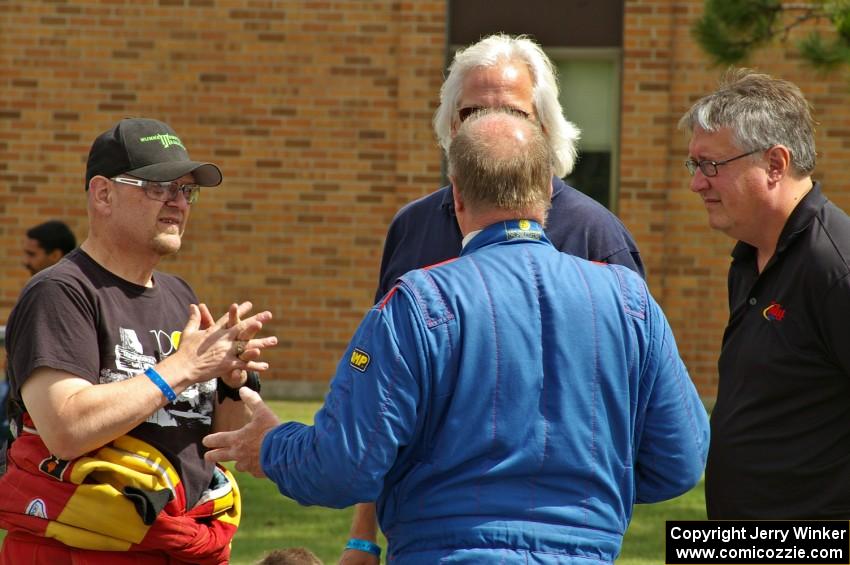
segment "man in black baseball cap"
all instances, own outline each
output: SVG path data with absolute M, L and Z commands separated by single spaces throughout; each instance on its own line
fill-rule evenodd
M 215 164 L 192 161 L 180 137 L 165 123 L 151 119 L 132 118 L 122 120 L 94 141 L 88 158 L 86 188 L 89 228 L 86 240 L 57 265 L 34 276 L 23 291 L 8 320 L 6 338 L 9 379 L 18 435 L 11 445 L 8 469 L 0 482 L 0 528 L 9 531 L 0 550 L 0 563 L 128 563 L 226 563 L 241 511 L 238 493 L 229 471 L 204 461 L 201 439 L 212 430 L 239 428 L 249 416 L 237 391 L 241 386 L 260 388 L 256 374 L 269 366 L 259 361 L 261 350 L 276 344 L 276 337 L 259 338 L 255 335 L 272 316 L 268 311 L 248 317 L 252 303 L 232 304 L 227 314 L 215 320 L 185 281 L 154 269 L 163 257 L 177 252 L 200 187 L 220 185 L 223 176 Z
M 139 179 L 160 182 L 174 180 L 192 172 L 196 184 L 207 187 L 218 186 L 222 181 L 222 175 L 218 167 L 211 163 L 197 162 L 191 160 L 183 143 L 171 127 L 165 123 L 157 120 L 144 118 L 125 118 L 96 138 L 91 148 L 87 164 L 86 191 L 93 176 L 99 175 L 110 178 L 120 174 L 130 175 Z

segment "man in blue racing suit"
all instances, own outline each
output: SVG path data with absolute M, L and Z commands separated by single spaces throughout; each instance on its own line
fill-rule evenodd
M 707 416 L 679 355 L 667 321 L 639 275 L 620 266 L 596 264 L 556 251 L 542 230 L 551 191 L 551 151 L 537 123 L 502 111 L 483 111 L 463 123 L 449 151 L 456 214 L 465 242 L 459 259 L 409 273 L 365 316 L 340 364 L 314 426 L 295 423 L 280 424 L 255 393 L 243 389 L 242 397 L 253 411 L 252 421 L 240 430 L 206 437 L 211 460 L 236 459 L 238 468 L 274 480 L 282 493 L 302 503 L 338 507 L 375 499 L 381 527 L 389 542 L 389 559 L 395 563 L 614 563 L 636 502 L 655 502 L 680 495 L 697 483 L 703 470 L 708 442 Z

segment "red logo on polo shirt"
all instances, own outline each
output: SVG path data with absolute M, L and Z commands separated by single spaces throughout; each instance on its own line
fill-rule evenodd
M 782 321 L 785 316 L 786 311 L 780 304 L 773 300 L 770 305 L 763 310 L 763 316 L 766 320 L 771 321 Z

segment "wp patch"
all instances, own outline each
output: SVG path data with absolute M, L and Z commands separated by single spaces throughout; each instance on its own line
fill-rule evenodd
M 350 359 L 350 366 L 355 369 L 361 372 L 365 372 L 371 360 L 370 355 L 366 352 L 356 347 L 352 352 Z

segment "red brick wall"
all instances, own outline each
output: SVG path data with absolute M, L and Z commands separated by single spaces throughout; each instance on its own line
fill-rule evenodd
M 162 118 L 174 127 L 196 159 L 212 160 L 221 166 L 225 180 L 221 187 L 204 191 L 193 212 L 181 254 L 160 267 L 183 276 L 217 313 L 232 301 L 249 299 L 276 316 L 268 328 L 282 343 L 270 356 L 273 378 L 326 383 L 362 315 L 372 302 L 385 230 L 395 210 L 406 201 L 439 186 L 440 154 L 430 128 L 444 63 L 445 1 L 356 1 L 130 0 L 72 1 L 32 0 L 0 4 L 0 270 L 0 323 L 5 320 L 28 273 L 20 266 L 20 242 L 27 227 L 50 218 L 64 218 L 82 241 L 86 233 L 83 167 L 92 138 L 126 115 Z
M 716 365 L 723 329 L 728 316 L 726 277 L 733 240 L 708 228 L 705 213 L 699 197 L 689 191 L 689 177 L 682 163 L 687 156 L 688 136 L 675 128 L 679 118 L 698 97 L 713 91 L 724 68 L 712 66 L 691 37 L 690 28 L 703 9 L 703 0 L 626 0 L 624 30 L 620 214 L 637 239 L 648 267 L 651 289 L 663 305 L 690 373 L 703 395 L 712 398 L 716 392 Z M 746 66 L 796 82 L 814 107 L 814 118 L 821 123 L 817 131 L 818 165 L 814 178 L 823 182 L 826 195 L 843 208 L 850 210 L 850 190 L 842 176 L 844 164 L 850 161 L 850 110 L 850 75 L 844 69 L 827 75 L 816 72 L 797 57 L 794 43 L 814 28 L 809 26 L 791 32 L 784 45 L 778 42 L 765 49 L 754 52 Z M 829 24 L 823 23 L 820 31 L 830 32 Z
M 81 239 L 85 236 L 84 162 L 91 139 L 124 115 L 145 115 L 172 123 L 196 159 L 212 159 L 224 169 L 225 185 L 203 193 L 192 217 L 182 253 L 161 266 L 186 278 L 217 313 L 231 301 L 249 299 L 277 316 L 269 329 L 282 343 L 270 356 L 273 378 L 324 386 L 358 321 L 372 300 L 386 225 L 400 205 L 439 186 L 440 154 L 430 128 L 445 61 L 446 2 L 442 1 L 261 1 L 231 0 L 90 1 L 31 0 L 0 4 L 0 265 L 0 322 L 4 321 L 28 275 L 20 265 L 20 241 L 26 228 L 51 217 L 66 219 Z M 629 0 L 625 2 L 619 212 L 641 246 L 652 290 L 665 308 L 694 381 L 705 396 L 713 396 L 716 385 L 716 360 L 727 314 L 725 277 L 732 241 L 708 228 L 700 199 L 689 191 L 685 167 L 687 136 L 676 129 L 677 120 L 695 98 L 712 90 L 722 70 L 711 65 L 690 37 L 690 25 L 702 10 L 702 0 Z M 750 66 L 796 81 L 808 96 L 821 123 L 818 133 L 819 162 L 816 177 L 824 182 L 828 197 L 850 209 L 850 193 L 840 177 L 850 156 L 850 75 L 844 71 L 822 76 L 801 63 L 792 49 L 778 45 L 755 53 Z M 791 33 L 792 43 L 805 31 Z

